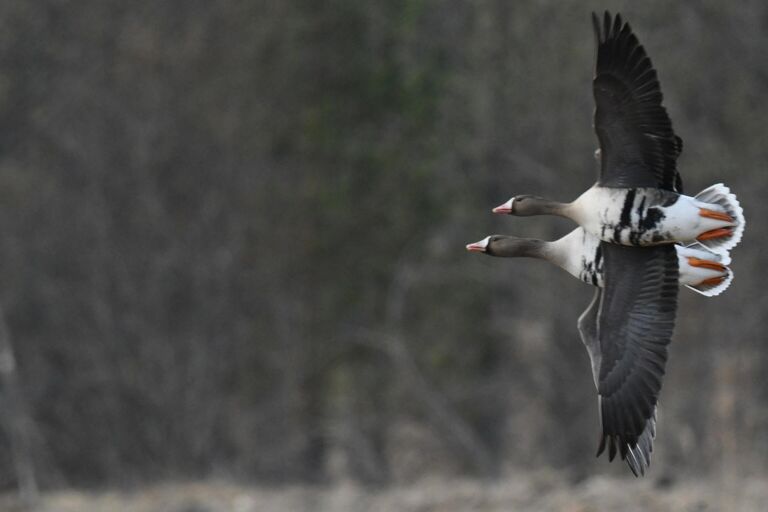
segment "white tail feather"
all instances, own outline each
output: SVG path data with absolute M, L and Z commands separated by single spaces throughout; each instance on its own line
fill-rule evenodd
M 724 211 L 734 219 L 733 233 L 731 236 L 711 239 L 701 241 L 700 243 L 716 253 L 723 253 L 728 251 L 737 245 L 741 240 L 746 222 L 744 217 L 743 210 L 736 196 L 722 183 L 718 183 L 707 188 L 695 196 L 695 199 L 701 202 L 720 206 Z
M 694 285 L 685 285 L 689 289 L 707 297 L 713 297 L 719 295 L 729 287 L 734 277 L 733 271 L 729 268 L 727 268 L 727 275 L 723 281 L 715 285 L 706 285 L 702 284 Z
M 713 260 L 723 265 L 729 265 L 732 260 L 728 251 L 720 252 L 715 252 L 705 246 L 700 242 L 696 241 L 683 247 L 676 247 L 678 251 L 681 255 L 692 255 L 702 259 Z
M 729 252 L 716 253 L 699 242 L 695 242 L 687 246 L 675 246 L 678 254 L 680 269 L 680 282 L 691 290 L 707 297 L 717 296 L 727 289 L 733 280 L 734 275 L 732 270 L 727 266 L 732 262 Z M 691 266 L 689 258 L 693 258 L 718 263 L 725 266 L 725 276 L 720 271 Z M 704 284 L 708 279 L 722 277 L 722 281 L 715 283 Z

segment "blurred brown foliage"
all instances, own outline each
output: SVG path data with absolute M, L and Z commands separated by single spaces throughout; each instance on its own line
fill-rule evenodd
M 232 1 L 5 0 L 0 8 L 0 297 L 17 358 L 20 385 L 35 426 L 35 467 L 44 484 L 94 484 L 222 474 L 273 480 L 351 477 L 368 483 L 401 480 L 429 472 L 493 474 L 504 468 L 553 466 L 574 472 L 629 472 L 593 458 L 599 423 L 588 360 L 574 325 L 593 292 L 557 269 L 538 262 L 493 260 L 466 254 L 462 245 L 494 232 L 553 239 L 572 229 L 560 219 L 494 219 L 489 208 L 519 192 L 570 200 L 594 181 L 591 84 L 594 44 L 588 12 L 605 8 L 600 2 L 412 0 Z M 764 343 L 766 301 L 760 261 L 766 211 L 768 6 L 763 2 L 624 2 L 610 4 L 630 21 L 656 66 L 676 130 L 686 142 L 680 165 L 689 194 L 721 180 L 738 193 L 749 222 L 744 242 L 733 253 L 736 280 L 725 295 L 709 300 L 684 292 L 662 397 L 655 471 L 765 472 L 768 449 L 768 358 Z M 9 436 L 0 436 L 0 485 L 14 482 Z

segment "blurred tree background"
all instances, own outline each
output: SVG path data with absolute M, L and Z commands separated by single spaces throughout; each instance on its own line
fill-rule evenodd
M 593 291 L 564 273 L 540 262 L 499 260 L 467 254 L 463 245 L 495 232 L 554 239 L 573 228 L 561 219 L 495 219 L 489 209 L 517 192 L 570 200 L 594 181 L 591 80 L 595 47 L 588 13 L 608 7 L 629 19 L 657 68 L 675 129 L 686 142 L 679 164 L 689 194 L 721 180 L 737 192 L 750 222 L 745 239 L 733 253 L 736 279 L 726 294 L 711 301 L 684 291 L 663 392 L 653 473 L 765 473 L 768 462 L 768 352 L 763 348 L 768 300 L 762 289 L 767 186 L 768 6 L 765 2 L 609 2 L 409 0 L 360 2 L 356 0 L 213 1 L 5 0 L 0 8 L 0 302 L 16 358 L 18 383 L 30 418 L 25 427 L 42 485 L 95 485 L 220 475 L 274 481 L 324 481 L 349 477 L 369 484 L 403 481 L 428 474 L 496 475 L 508 468 L 556 467 L 575 478 L 598 472 L 629 475 L 625 466 L 593 459 L 599 430 L 593 378 L 575 326 Z M 13 428 L 6 425 L 0 436 L 0 486 L 15 486 Z M 12 400 L 4 385 L 1 406 Z

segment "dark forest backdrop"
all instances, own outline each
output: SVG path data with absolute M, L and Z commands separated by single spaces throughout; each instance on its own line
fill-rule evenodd
M 679 163 L 689 193 L 721 180 L 737 191 L 749 221 L 745 238 L 733 254 L 736 279 L 726 294 L 711 300 L 684 291 L 662 397 L 654 473 L 764 473 L 768 468 L 768 361 L 765 280 L 768 102 L 768 3 L 754 0 L 739 2 L 582 2 L 285 0 L 239 1 L 7 0 L 0 3 L 0 299 L 24 403 L 10 405 L 7 383 L 0 406 L 22 408 L 36 472 L 44 485 L 90 485 L 226 475 L 272 481 L 353 478 L 370 483 L 400 481 L 436 472 L 493 475 L 510 468 L 557 467 L 578 478 L 589 473 L 629 474 L 627 468 L 593 459 L 599 428 L 588 358 L 577 336 L 576 321 L 593 291 L 555 268 L 534 261 L 502 261 L 467 254 L 463 245 L 495 232 L 554 239 L 572 228 L 561 220 L 495 218 L 489 209 L 517 192 L 570 199 L 594 182 L 591 81 L 594 46 L 589 10 L 621 10 L 645 45 L 660 75 L 666 105 L 686 146 Z M 14 486 L 13 427 L 6 414 L 0 442 L 0 485 Z

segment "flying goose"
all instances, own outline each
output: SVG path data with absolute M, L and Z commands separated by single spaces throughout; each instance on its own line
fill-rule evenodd
M 467 250 L 502 257 L 530 257 L 544 259 L 559 266 L 582 281 L 598 287 L 592 302 L 578 320 L 578 329 L 591 361 L 593 376 L 598 393 L 599 411 L 602 430 L 597 456 L 607 447 L 610 461 L 619 453 L 635 476 L 644 475 L 649 465 L 655 436 L 657 402 L 667 357 L 667 348 L 673 332 L 676 310 L 678 285 L 683 285 L 706 296 L 713 296 L 722 292 L 731 282 L 733 275 L 727 265 L 731 261 L 728 256 L 714 253 L 703 247 L 684 247 L 672 244 L 633 248 L 601 242 L 582 228 L 578 228 L 555 242 L 494 235 L 467 246 Z
M 498 257 L 528 257 L 546 260 L 560 267 L 581 281 L 602 288 L 604 284 L 604 274 L 603 245 L 598 238 L 579 227 L 560 239 L 551 242 L 535 239 L 520 238 L 506 235 L 491 235 L 479 241 L 466 246 L 467 250 Z M 679 284 L 707 297 L 717 296 L 730 286 L 734 274 L 728 266 L 731 260 L 729 255 L 716 253 L 697 243 L 686 247 L 677 244 L 673 245 L 678 256 Z
M 682 141 L 673 131 L 671 122 L 662 103 L 662 95 L 655 69 L 629 26 L 618 14 L 614 19 L 606 10 L 602 26 L 596 14 L 592 14 L 597 43 L 597 61 L 593 87 L 595 102 L 594 126 L 599 142 L 600 169 L 597 183 L 571 203 L 561 203 L 527 195 L 519 195 L 494 208 L 493 212 L 522 216 L 550 214 L 570 218 L 601 240 L 621 245 L 644 246 L 675 242 L 689 243 L 698 241 L 717 252 L 727 252 L 740 241 L 745 225 L 744 213 L 734 194 L 722 184 L 713 185 L 694 197 L 683 195 L 682 181 L 676 169 L 676 161 L 682 149 Z

